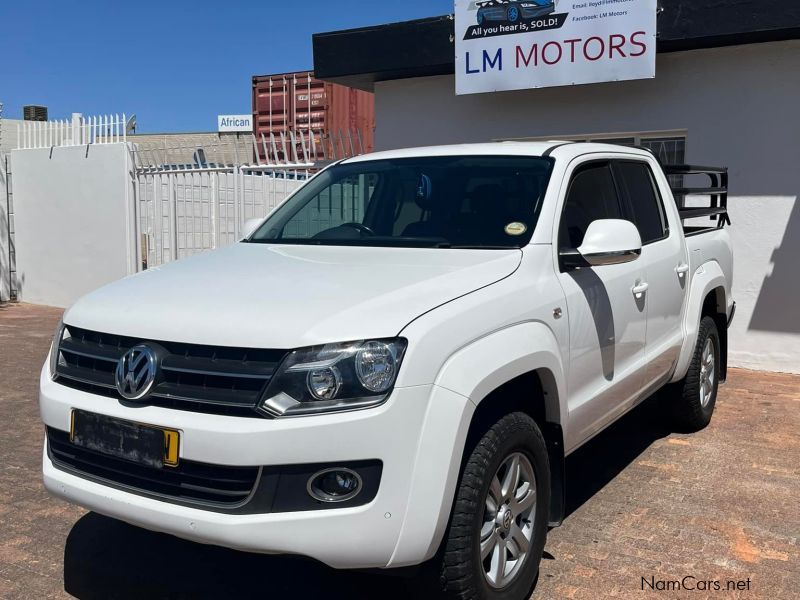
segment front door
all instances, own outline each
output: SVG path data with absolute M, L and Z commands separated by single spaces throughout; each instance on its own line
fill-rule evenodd
M 569 420 L 567 452 L 589 439 L 621 414 L 637 399 L 644 382 L 647 293 L 634 293 L 634 288 L 645 283 L 645 268 L 640 258 L 630 263 L 559 271 L 559 279 L 566 297 L 570 336 L 570 355 L 567 379 Z M 581 164 L 573 171 L 565 199 L 558 231 L 558 249 L 574 249 L 580 246 L 589 224 L 595 220 L 624 218 L 621 204 L 608 160 Z

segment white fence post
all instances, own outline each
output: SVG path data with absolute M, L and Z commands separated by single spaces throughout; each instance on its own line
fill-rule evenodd
M 239 179 L 239 166 L 233 168 L 233 201 L 233 209 L 234 219 L 233 227 L 234 241 L 238 241 L 239 223 L 239 198 L 240 196 L 238 187 Z
M 218 245 L 219 235 L 219 222 L 218 218 L 219 208 L 219 200 L 218 173 L 212 172 L 210 175 L 211 179 L 210 183 L 211 205 L 211 225 L 212 237 L 211 248 L 216 249 Z
M 82 115 L 81 113 L 72 113 L 71 121 L 72 129 L 71 145 L 83 145 L 83 140 L 81 135 Z
M 171 246 L 170 257 L 170 261 L 178 260 L 178 226 L 177 203 L 177 193 L 174 175 L 168 175 L 168 213 L 170 222 L 171 234 L 169 237 L 169 242 Z

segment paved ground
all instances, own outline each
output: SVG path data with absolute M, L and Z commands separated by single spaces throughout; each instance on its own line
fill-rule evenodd
M 535 598 L 661 597 L 666 598 L 800 598 L 800 499 L 800 377 L 759 374 L 736 370 L 722 390 L 712 426 L 692 436 L 674 434 L 665 429 L 656 402 L 650 400 L 568 460 L 569 515 L 562 527 L 550 532 Z M 42 433 L 36 404 L 37 376 L 61 311 L 19 304 L 0 308 L 0 471 L 0 599 L 66 597 L 68 593 L 81 598 L 288 598 L 412 598 L 411 586 L 401 578 L 359 573 L 337 573 L 309 561 L 246 554 L 181 541 L 172 537 L 144 531 L 49 498 L 39 480 Z M 734 592 L 702 592 L 702 580 L 741 581 L 749 590 Z M 685 577 L 701 591 L 652 591 L 641 579 L 646 578 L 657 590 Z

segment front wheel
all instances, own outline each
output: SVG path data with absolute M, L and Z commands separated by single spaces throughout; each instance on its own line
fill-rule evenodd
M 507 10 L 507 20 L 511 23 L 516 23 L 520 20 L 521 16 L 521 12 L 519 7 L 515 5 L 511 5 Z
M 550 498 L 550 471 L 546 446 L 538 426 L 527 414 L 517 412 L 504 416 L 489 428 L 472 451 L 462 474 L 451 519 L 440 556 L 440 588 L 449 597 L 462 599 L 499 600 L 521 600 L 529 597 L 535 582 L 545 542 Z

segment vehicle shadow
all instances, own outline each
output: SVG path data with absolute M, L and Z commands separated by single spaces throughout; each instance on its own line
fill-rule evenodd
M 673 430 L 662 400 L 658 395 L 653 395 L 568 457 L 566 461 L 566 514 L 567 518 L 604 487 L 656 441 L 671 434 Z
M 337 571 L 317 562 L 299 557 L 258 555 L 190 542 L 172 536 L 149 531 L 94 513 L 87 513 L 75 524 L 67 538 L 64 557 L 64 588 L 66 592 L 82 600 L 118 599 L 122 600 L 159 599 L 251 598 L 272 599 L 295 598 L 300 599 L 318 597 L 330 600 L 419 597 L 411 591 L 412 581 L 404 577 L 388 576 L 369 572 Z
M 614 377 L 616 343 L 615 324 L 611 301 L 604 283 L 593 269 L 579 269 L 567 272 L 583 293 L 590 309 L 600 349 L 603 375 L 607 381 L 612 381 Z
M 82 600 L 161 598 L 300 598 L 323 597 L 327 600 L 337 600 L 422 598 L 421 590 L 410 571 L 401 576 L 372 572 L 337 571 L 317 562 L 299 557 L 258 555 L 190 542 L 167 535 L 144 530 L 95 513 L 87 513 L 74 525 L 67 539 L 64 557 L 64 587 L 66 592 Z M 650 398 L 567 459 L 567 515 L 571 514 L 607 484 L 656 440 L 670 433 L 656 398 Z

